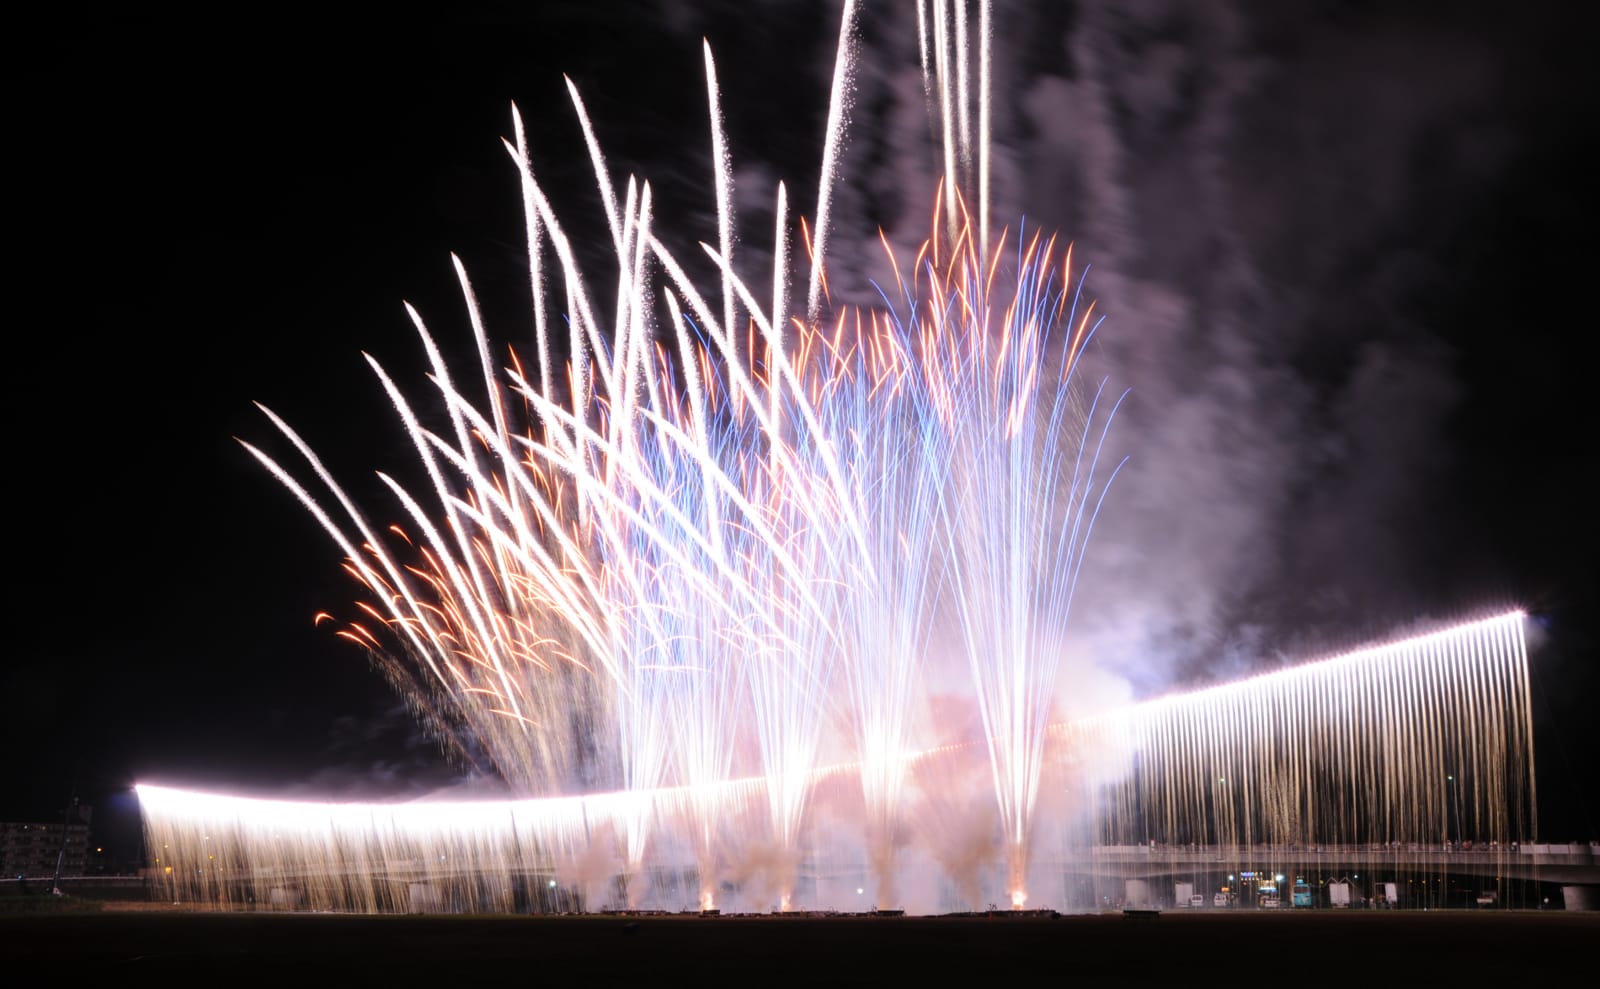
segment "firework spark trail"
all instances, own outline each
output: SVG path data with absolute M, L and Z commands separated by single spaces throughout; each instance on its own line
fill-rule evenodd
M 1516 611 L 1275 673 L 1165 698 L 1054 728 L 1120 765 L 1102 767 L 1096 821 L 1100 840 L 1145 840 L 1148 836 L 1225 847 L 1360 840 L 1386 846 L 1394 842 L 1439 844 L 1454 835 L 1480 839 L 1537 833 L 1524 615 Z M 1475 785 L 1452 793 L 1452 785 L 1468 777 Z
M 740 523 L 767 533 L 739 559 L 753 571 L 745 577 L 745 587 L 768 588 L 767 631 L 755 640 L 779 644 L 776 652 L 766 648 L 757 655 L 783 657 L 781 662 L 756 662 L 750 681 L 756 688 L 758 737 L 773 783 L 773 826 L 779 846 L 791 850 L 803 805 L 804 780 L 813 760 L 827 678 L 815 669 L 815 656 L 831 656 L 838 650 L 826 640 L 832 625 L 811 585 L 818 577 L 817 559 L 839 557 L 831 539 L 819 542 L 821 505 L 837 501 L 825 484 L 813 492 L 811 475 L 800 474 L 797 455 L 782 443 L 781 422 L 792 421 L 815 436 L 817 417 L 799 392 L 786 396 L 780 391 L 782 380 L 797 382 L 795 372 L 786 365 L 771 320 L 755 319 L 769 341 L 768 362 L 776 367 L 765 380 L 734 373 L 740 411 L 762 417 L 761 389 L 767 389 L 769 417 L 759 425 L 769 441 L 768 478 L 760 473 L 761 463 L 745 461 L 745 448 L 738 445 L 740 464 L 716 463 L 703 446 L 693 453 L 707 468 L 704 478 L 726 488 L 725 478 L 739 478 L 745 488 L 785 494 L 769 506 L 762 497 L 734 498 L 742 512 Z M 603 555 L 622 563 L 634 563 L 612 518 L 620 507 L 637 523 L 643 514 L 632 502 L 638 491 L 619 494 L 614 485 L 625 475 L 633 482 L 650 475 L 655 466 L 638 467 L 636 431 L 617 427 L 630 420 L 633 410 L 625 403 L 609 408 L 611 428 L 603 453 L 584 453 L 564 464 L 577 480 L 581 503 L 613 552 Z M 654 695 L 637 677 L 629 677 L 624 699 L 624 775 L 630 787 L 649 789 L 660 760 L 656 709 L 635 694 Z M 642 644 L 633 640 L 626 649 L 611 648 L 611 668 L 621 670 L 638 665 Z M 713 321 L 689 284 L 678 283 L 715 338 L 731 340 Z M 818 444 L 802 444 L 810 451 L 822 451 L 821 466 L 836 480 L 840 471 L 826 437 Z M 613 361 L 611 381 L 623 375 L 622 392 L 631 395 L 632 358 Z M 654 415 L 652 424 L 661 435 L 682 443 L 688 432 Z M 659 551 L 672 553 L 678 540 L 645 522 Z M 573 417 L 571 424 L 581 452 L 601 445 Z M 670 511 L 671 500 L 652 484 L 646 496 L 650 505 Z M 657 243 L 657 257 L 677 279 L 678 267 Z M 636 857 L 643 841 L 629 828 L 630 861 Z M 640 615 L 638 608 L 608 608 L 608 614 Z M 806 608 L 770 605 L 790 598 L 798 599 Z M 630 772 L 636 752 L 647 773 Z M 524 394 L 535 405 L 543 404 L 540 396 Z M 700 437 L 709 435 L 704 424 L 696 423 Z M 556 419 L 567 420 L 565 413 L 551 411 Z M 642 296 L 637 290 L 618 297 Z M 636 582 L 629 590 L 645 593 Z M 604 464 L 596 478 L 593 465 Z M 613 624 L 611 640 L 619 641 Z
M 938 500 L 948 472 L 947 438 L 931 408 L 929 393 L 914 383 L 915 334 L 906 323 L 875 313 L 851 350 L 832 359 L 848 366 L 824 403 L 834 435 L 849 437 L 853 491 L 866 509 L 874 578 L 858 573 L 847 575 L 856 596 L 845 615 L 851 660 L 845 668 L 864 802 L 866 835 L 878 906 L 888 908 L 896 904 L 894 851 L 900 826 L 906 764 L 913 747 L 911 719 L 923 677 L 938 589 L 936 543 Z
M 1092 797 L 1085 809 L 1095 849 L 1061 847 L 1062 864 L 1153 839 L 1176 845 L 1197 842 L 1223 858 L 1273 856 L 1293 842 L 1325 844 L 1350 853 L 1382 845 L 1397 868 L 1427 871 L 1426 858 L 1452 837 L 1486 844 L 1497 867 L 1526 868 L 1510 842 L 1536 836 L 1524 615 L 1517 611 L 1211 689 L 1170 696 L 1051 727 L 1052 768 Z M 765 780 L 725 778 L 713 784 L 529 800 L 335 804 L 248 799 L 139 785 L 150 847 L 172 900 L 229 905 L 257 904 L 362 911 L 511 909 L 511 876 L 583 887 L 590 908 L 606 901 L 606 887 L 619 868 L 594 853 L 594 835 L 612 833 L 643 812 L 676 830 L 696 819 L 694 807 L 709 808 L 724 826 L 745 828 L 769 799 Z M 909 753 L 909 762 L 932 769 L 969 745 Z M 815 769 L 810 784 L 820 794 L 851 766 Z M 814 860 L 816 870 L 861 868 L 848 849 L 840 860 Z M 685 865 L 668 847 L 658 861 L 668 875 Z M 1399 845 L 1423 842 L 1416 856 Z
M 919 53 L 925 93 L 931 107 L 937 104 L 938 128 L 942 138 L 945 189 L 970 191 L 978 213 L 977 254 L 981 265 L 989 259 L 990 218 L 991 96 L 992 0 L 978 0 L 978 84 L 974 95 L 970 15 L 967 0 L 930 0 L 918 0 Z M 962 213 L 955 197 L 945 199 L 946 234 L 954 242 L 963 224 Z M 978 120 L 975 134 L 972 120 L 975 103 Z
M 825 287 L 823 265 L 830 226 L 832 191 L 838 177 L 838 159 L 847 121 L 848 105 L 855 56 L 853 37 L 856 26 L 856 0 L 846 0 L 843 10 L 830 98 L 816 213 L 816 230 L 806 313 L 811 323 L 817 322 L 820 298 Z
M 919 43 L 930 104 L 937 104 L 945 173 L 928 243 L 886 291 L 882 311 L 832 310 L 824 261 L 850 98 L 857 5 L 846 2 L 832 84 L 804 318 L 791 311 L 788 193 L 778 184 L 769 303 L 735 272 L 732 177 L 714 60 L 704 51 L 717 222 L 715 245 L 700 245 L 716 269 L 721 297 L 708 297 L 653 228 L 651 184 L 629 175 L 619 194 L 576 86 L 567 81 L 613 245 L 602 271 L 585 270 L 534 170 L 520 113 L 505 147 L 521 178 L 536 355 L 497 369 L 472 283 L 454 258 L 479 362 L 469 390 L 452 375 L 419 313 L 407 308 L 429 363 L 432 391 L 417 401 L 369 357 L 428 478 L 418 494 L 380 474 L 408 519 L 407 529 L 374 527 L 296 431 L 264 408 L 326 492 L 317 496 L 261 449 L 244 444 L 329 533 L 372 598 L 340 633 L 363 646 L 442 728 L 473 738 L 519 794 L 588 793 L 515 805 L 502 823 L 419 840 L 339 812 L 309 827 L 295 869 L 329 855 L 363 876 L 356 903 L 374 909 L 378 878 L 402 867 L 444 884 L 467 862 L 496 875 L 557 863 L 598 899 L 614 873 L 635 903 L 651 863 L 694 863 L 701 907 L 714 905 L 720 870 L 765 835 L 771 892 L 786 906 L 794 892 L 808 810 L 841 777 L 859 783 L 861 838 L 882 906 L 894 903 L 897 832 L 908 811 L 907 765 L 932 766 L 963 746 L 929 750 L 913 731 L 934 630 L 953 623 L 984 731 L 981 743 L 1006 858 L 1005 892 L 1022 905 L 1050 737 L 1082 741 L 1073 758 L 1100 765 L 1092 827 L 1114 841 L 1149 826 L 1243 844 L 1302 834 L 1427 833 L 1443 799 L 1426 770 L 1449 758 L 1484 783 L 1473 821 L 1497 834 L 1517 829 L 1488 802 L 1532 787 L 1525 648 L 1511 624 L 1393 648 L 1358 676 L 1306 673 L 1211 697 L 1208 706 L 1158 705 L 1054 733 L 1049 727 L 1070 610 L 1096 516 L 1117 468 L 1101 463 L 1120 396 L 1082 382 L 1080 366 L 1099 321 L 1053 242 L 1020 238 L 1010 259 L 988 245 L 991 5 L 980 1 L 976 33 L 965 1 L 918 4 Z M 1341 720 L 1353 711 L 1363 738 L 1400 723 L 1393 743 L 1356 741 Z M 1210 765 L 1266 786 L 1211 788 Z M 266 837 L 241 826 L 234 864 Z M 567 322 L 565 352 L 551 340 L 551 319 Z M 950 875 L 976 894 L 977 871 Z M 439 429 L 416 412 L 441 406 Z M 980 47 L 973 94 L 972 35 Z
M 950 432 L 952 489 L 941 505 L 951 573 L 951 590 L 987 740 L 1008 861 L 1009 893 L 1016 907 L 1024 901 L 1032 813 L 1037 799 L 1044 743 L 1073 593 L 1095 517 L 1114 476 L 1098 477 L 1104 434 L 1116 410 L 1102 411 L 1103 383 L 1086 410 L 1075 410 L 1073 387 L 1080 357 L 1093 334 L 1092 305 L 1080 317 L 1078 292 L 1071 291 L 1070 252 L 1057 285 L 1050 243 L 1018 241 L 1015 281 L 996 295 L 996 265 L 983 266 L 969 226 L 954 246 L 945 271 L 928 264 L 934 338 L 950 341 L 931 350 L 928 376 L 951 408 L 945 417 Z M 1052 340 L 1052 329 L 1065 325 L 1066 339 Z
M 824 726 L 838 720 L 855 736 L 884 897 L 892 897 L 890 856 L 920 665 L 939 588 L 950 584 L 985 725 L 998 800 L 1016 861 L 1024 863 L 1042 733 L 1072 591 L 1103 485 L 1091 506 L 1099 449 L 1087 451 L 1100 397 L 1074 432 L 1074 369 L 1091 332 L 1086 315 L 1053 354 L 1053 325 L 1064 315 L 1047 244 L 1020 251 L 1008 301 L 995 290 L 986 229 L 973 230 L 959 191 L 977 169 L 980 200 L 987 200 L 987 92 L 980 94 L 978 137 L 972 134 L 968 11 L 938 2 L 932 20 L 949 184 L 941 202 L 951 223 L 925 247 L 904 296 L 905 316 L 838 312 L 829 332 L 820 318 L 831 198 L 848 111 L 856 6 L 846 3 L 830 99 L 806 319 L 790 321 L 786 192 L 778 186 L 770 310 L 734 271 L 731 172 L 712 55 L 704 48 L 717 210 L 717 247 L 702 246 L 720 273 L 722 304 L 714 307 L 652 229 L 652 187 L 630 175 L 620 198 L 578 89 L 566 80 L 613 243 L 609 316 L 533 169 L 520 113 L 506 149 L 521 176 L 538 373 L 494 368 L 484 319 L 464 267 L 454 259 L 478 355 L 483 397 L 470 397 L 455 382 L 421 316 L 408 307 L 449 425 L 435 432 L 379 363 L 368 357 L 423 465 L 433 506 L 381 473 L 418 537 L 385 542 L 292 428 L 268 411 L 348 519 L 340 524 L 276 460 L 248 447 L 320 521 L 380 603 L 362 610 L 394 631 L 435 695 L 520 790 L 537 793 L 597 785 L 650 794 L 675 773 L 695 787 L 726 778 L 747 725 L 764 775 L 773 845 L 792 866 Z M 627 869 L 641 869 L 651 835 L 648 801 L 634 799 L 619 827 Z M 355 622 L 344 633 L 379 655 L 386 649 L 375 632 Z M 564 361 L 551 351 L 551 316 L 569 324 Z M 710 806 L 702 806 L 701 861 L 711 863 Z M 993 30 L 984 4 L 978 34 L 985 47 Z M 977 72 L 981 90 L 989 79 L 986 51 Z M 671 731 L 686 716 L 703 728 Z

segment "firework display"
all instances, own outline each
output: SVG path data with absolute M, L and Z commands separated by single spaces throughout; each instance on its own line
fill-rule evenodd
M 833 304 L 824 265 L 833 179 L 851 73 L 855 4 L 846 3 L 813 226 L 803 294 L 795 282 L 787 190 L 776 187 L 771 278 L 752 279 L 734 259 L 731 176 L 711 50 L 705 52 L 719 230 L 704 259 L 679 257 L 655 231 L 649 181 L 614 182 L 577 89 L 569 86 L 600 194 L 612 250 L 603 271 L 583 263 L 538 178 L 520 117 L 506 146 L 522 180 L 534 348 L 501 367 L 464 266 L 456 265 L 480 360 L 469 376 L 452 370 L 419 314 L 410 312 L 431 368 L 431 389 L 419 397 L 368 357 L 417 455 L 423 488 L 381 474 L 401 521 L 374 521 L 284 417 L 262 409 L 302 459 L 291 464 L 244 443 L 334 539 L 366 597 L 337 633 L 366 649 L 439 736 L 480 752 L 518 798 L 500 803 L 293 804 L 140 787 L 149 842 L 174 899 L 356 910 L 511 909 L 528 903 L 687 908 L 901 907 L 1072 899 L 1061 870 L 1078 849 L 1151 839 L 1244 847 L 1276 842 L 1426 840 L 1440 832 L 1434 768 L 1444 758 L 1474 779 L 1471 825 L 1487 839 L 1517 836 L 1532 778 L 1521 616 L 1508 616 L 1238 685 L 1067 721 L 1059 709 L 1071 606 L 1096 519 L 1121 463 L 1108 439 L 1124 394 L 1082 368 L 1100 320 L 1066 249 L 1040 235 L 988 229 L 988 5 L 936 4 L 923 16 L 925 76 L 945 140 L 945 178 L 928 241 L 910 258 L 883 244 L 894 277 L 874 309 Z M 704 292 L 690 273 L 708 258 L 719 292 Z M 968 84 L 971 34 L 980 39 L 976 86 Z
M 1049 727 L 1044 757 L 1041 809 L 1027 881 L 1033 899 L 1060 909 L 1092 909 L 1105 888 L 1120 890 L 1118 855 L 1148 867 L 1176 849 L 1188 871 L 1230 870 L 1249 862 L 1266 871 L 1319 862 L 1332 871 L 1380 858 L 1387 875 L 1438 872 L 1442 848 L 1473 849 L 1493 874 L 1512 872 L 1522 845 L 1535 833 L 1531 721 L 1522 613 L 1512 613 L 1198 692 L 1180 694 Z M 814 821 L 781 888 L 756 842 L 766 811 L 767 781 L 748 777 L 715 784 L 512 801 L 325 804 L 253 799 L 140 786 L 151 848 L 172 900 L 236 907 L 286 906 L 363 911 L 651 908 L 770 910 L 787 894 L 807 909 L 859 910 L 881 865 L 855 825 L 865 822 L 859 764 L 812 769 L 807 784 Z M 966 801 L 986 775 L 981 742 L 909 754 L 902 766 L 907 835 L 899 852 L 895 907 L 921 912 L 973 909 L 1015 891 L 996 809 L 962 820 Z M 621 839 L 632 821 L 658 821 L 647 866 L 632 870 Z M 703 871 L 708 824 L 720 853 L 710 882 Z

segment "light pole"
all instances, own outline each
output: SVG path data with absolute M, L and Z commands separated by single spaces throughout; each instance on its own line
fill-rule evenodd
M 1446 847 L 1450 847 L 1453 833 L 1459 829 L 1459 820 L 1454 820 L 1457 816 L 1455 809 L 1456 793 L 1455 778 L 1453 774 L 1447 772 L 1446 779 L 1446 786 L 1445 825 L 1443 837 Z
M 1449 790 L 1450 803 L 1447 809 L 1447 835 L 1454 831 L 1455 848 L 1459 849 L 1463 846 L 1459 801 L 1459 787 L 1453 773 L 1447 773 L 1446 779 Z M 1444 875 L 1440 878 L 1441 886 L 1440 894 L 1442 906 L 1449 907 L 1449 878 L 1451 871 L 1447 864 Z M 1453 827 L 1448 819 L 1453 816 Z
M 74 781 L 68 806 L 63 814 L 62 839 L 52 880 L 52 894 L 58 896 L 62 895 L 61 886 L 65 857 L 71 832 L 71 824 L 79 803 L 76 793 L 76 785 Z
M 1454 825 L 1457 845 L 1461 843 L 1463 837 L 1462 830 L 1463 826 L 1460 813 L 1460 796 L 1459 785 L 1452 774 L 1447 776 L 1447 780 L 1450 784 L 1454 817 Z

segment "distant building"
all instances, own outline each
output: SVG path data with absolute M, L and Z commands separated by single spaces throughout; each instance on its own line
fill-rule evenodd
M 72 820 L 65 823 L 40 823 L 0 822 L 0 877 L 53 877 L 60 862 L 62 876 L 83 876 L 90 860 L 90 828 L 87 820 Z

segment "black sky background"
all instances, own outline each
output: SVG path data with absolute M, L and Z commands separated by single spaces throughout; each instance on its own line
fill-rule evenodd
M 403 469 L 414 458 L 360 352 L 368 349 L 403 380 L 419 381 L 421 356 L 400 301 L 416 304 L 447 351 L 468 361 L 471 345 L 447 252 L 460 254 L 485 298 L 492 337 L 522 341 L 532 334 L 519 296 L 526 276 L 516 176 L 500 147 L 515 99 L 528 122 L 539 173 L 568 215 L 593 217 L 588 165 L 560 77 L 569 72 L 583 92 L 615 171 L 643 170 L 657 183 L 663 226 L 711 239 L 700 35 L 718 52 L 735 159 L 761 198 L 781 175 L 804 203 L 813 189 L 836 15 L 801 4 L 656 4 L 486 6 L 471 18 L 342 26 L 292 12 L 188 24 L 89 15 L 33 33 L 27 66 L 8 69 L 12 176 L 8 206 L 11 583 L 4 693 L 8 762 L 0 818 L 49 819 L 75 791 L 127 849 L 137 813 L 127 789 L 138 778 L 330 795 L 422 792 L 457 776 L 362 655 L 310 619 L 355 597 L 332 544 L 232 437 L 271 446 L 271 426 L 250 403 L 261 400 L 295 423 L 369 507 L 386 503 L 370 471 Z M 1121 153 L 1146 162 L 1213 153 L 1215 170 L 1240 188 L 1229 223 L 1261 298 L 1312 297 L 1314 311 L 1262 352 L 1300 404 L 1274 441 L 1290 452 L 1333 440 L 1342 453 L 1294 460 L 1271 511 L 1202 484 L 1192 500 L 1127 492 L 1127 515 L 1104 534 L 1106 584 L 1127 601 L 1171 578 L 1138 545 L 1215 525 L 1234 508 L 1251 555 L 1271 559 L 1158 635 L 1111 630 L 1108 641 L 1154 643 L 1162 661 L 1128 657 L 1128 679 L 1139 692 L 1262 668 L 1277 657 L 1350 645 L 1412 621 L 1520 604 L 1533 611 L 1542 831 L 1552 841 L 1600 836 L 1594 781 L 1596 540 L 1592 475 L 1595 79 L 1580 27 L 1557 4 L 1236 4 L 1256 60 L 1286 81 L 1283 108 L 1242 109 L 1216 147 L 1175 143 L 1154 97 L 1116 96 L 1119 56 L 1146 67 L 1199 35 L 1110 25 L 1087 3 L 1027 14 L 1027 51 L 1013 51 L 1011 75 L 1111 80 L 1101 103 Z M 1113 258 L 1098 294 L 1123 340 L 1105 355 L 1153 411 L 1130 413 L 1135 458 L 1160 462 L 1154 427 L 1176 368 L 1222 351 L 1228 332 L 1162 342 L 1142 286 L 1223 285 L 1210 270 L 1191 271 L 1206 216 L 1178 196 L 1160 206 L 1172 232 L 1111 231 L 1090 179 L 1053 159 L 1051 129 L 1020 95 L 1001 143 L 1014 181 L 1003 206 L 1043 193 L 1033 215 Z M 1406 84 L 1453 86 L 1456 51 L 1485 53 L 1487 99 L 1432 121 L 1429 135 L 1363 127 L 1412 91 L 1343 89 L 1324 100 L 1318 79 L 1389 79 L 1380 68 L 1422 38 Z M 899 177 L 888 150 L 895 80 L 867 72 L 856 114 L 857 213 L 907 239 L 913 175 Z M 1339 237 L 1359 168 L 1402 139 L 1407 171 L 1381 235 Z M 1381 346 L 1396 376 L 1426 366 L 1425 388 L 1349 387 Z M 886 60 L 905 54 L 904 17 L 869 13 L 864 42 Z M 1090 68 L 1076 55 L 1092 32 L 1128 43 Z M 1397 396 L 1438 394 L 1421 435 Z M 1178 70 L 1168 83 L 1174 106 L 1207 81 Z M 1124 179 L 1143 203 L 1160 202 L 1158 179 Z M 1194 582 L 1222 586 L 1237 564 L 1217 563 Z M 1347 411 L 1370 399 L 1391 413 L 1368 421 Z M 1069 100 L 1058 111 L 1068 130 L 1090 110 Z M 1256 388 L 1254 408 L 1272 410 L 1280 391 Z M 1340 329 L 1358 319 L 1382 327 L 1362 335 Z M 1276 204 L 1301 199 L 1327 205 L 1290 212 Z M 1462 164 L 1481 137 L 1484 166 Z M 1059 159 L 1093 163 L 1093 147 Z

